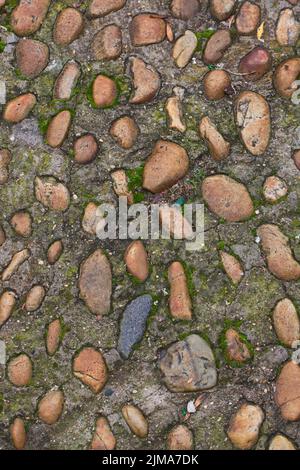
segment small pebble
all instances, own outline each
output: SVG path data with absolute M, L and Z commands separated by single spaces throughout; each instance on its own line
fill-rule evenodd
M 102 390 L 108 378 L 108 374 L 107 367 L 101 352 L 91 347 L 85 347 L 76 355 L 73 361 L 73 372 L 74 376 L 78 378 L 81 382 L 89 387 L 93 393 L 97 394 Z
M 122 413 L 124 418 L 130 429 L 137 437 L 142 438 L 146 438 L 148 434 L 148 424 L 147 420 L 144 415 L 140 409 L 133 405 L 125 405 L 122 409 Z
M 83 16 L 80 11 L 74 8 L 66 8 L 57 15 L 54 27 L 53 35 L 53 39 L 56 44 L 61 46 L 65 46 L 71 44 L 74 40 L 78 38 L 83 31 L 84 27 L 84 20 Z
M 103 108 L 109 107 L 113 105 L 116 101 L 118 97 L 118 92 L 116 84 L 114 80 L 106 76 L 102 75 L 98 75 L 94 81 L 92 86 L 93 100 L 96 107 Z
M 24 421 L 22 418 L 18 417 L 14 419 L 14 420 L 10 426 L 10 433 L 12 442 L 16 450 L 23 450 L 26 444 L 26 431 Z
M 61 240 L 55 240 L 49 247 L 47 253 L 47 257 L 48 263 L 52 265 L 56 263 L 59 259 L 62 254 L 64 248 L 63 243 Z
M 179 451 L 192 450 L 194 447 L 194 443 L 193 434 L 187 426 L 181 424 L 174 427 L 170 432 L 167 439 L 167 449 L 172 451 L 181 450 Z
M 86 134 L 77 138 L 74 144 L 74 160 L 78 163 L 84 165 L 88 164 L 94 161 L 97 155 L 98 151 L 98 144 L 96 138 L 91 134 Z
M 133 147 L 138 137 L 139 133 L 139 128 L 136 122 L 132 117 L 128 116 L 122 116 L 113 122 L 110 128 L 110 134 L 118 144 L 121 147 L 127 150 Z
M 23 387 L 29 385 L 32 378 L 32 363 L 29 357 L 25 354 L 20 354 L 8 362 L 7 371 L 8 378 L 11 383 L 17 387 Z
M 53 425 L 58 421 L 62 414 L 65 400 L 64 395 L 62 390 L 53 390 L 46 393 L 39 402 L 38 407 L 38 415 L 41 420 L 45 423 L 49 425 Z
M 263 193 L 265 198 L 268 202 L 273 203 L 277 202 L 281 199 L 287 194 L 288 190 L 286 183 L 281 179 L 279 177 L 273 176 L 269 176 L 265 181 L 263 187 Z
M 28 212 L 24 211 L 19 211 L 12 216 L 11 221 L 10 220 L 11 225 L 17 234 L 23 237 L 30 237 L 32 233 L 32 220 L 31 216 Z

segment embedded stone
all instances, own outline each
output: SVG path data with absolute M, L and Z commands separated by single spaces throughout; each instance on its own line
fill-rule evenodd
M 124 257 L 125 262 L 128 272 L 142 282 L 146 280 L 149 274 L 149 265 L 147 255 L 147 253 L 143 244 L 140 240 L 135 240 L 128 246 L 125 252 Z
M 112 431 L 109 423 L 106 417 L 102 416 L 97 419 L 95 432 L 91 443 L 90 450 L 114 450 L 116 446 L 116 440 Z
M 281 179 L 279 177 L 273 176 L 269 176 L 265 181 L 263 187 L 263 193 L 266 200 L 271 203 L 274 203 L 278 201 L 282 198 L 287 195 L 288 189 L 286 183 Z
M 5 149 L 0 149 L 0 185 L 6 184 L 9 178 L 9 165 L 11 161 L 12 157 L 11 153 L 9 150 Z
M 48 425 L 52 425 L 56 423 L 60 418 L 63 411 L 64 403 L 64 393 L 60 390 L 53 390 L 46 393 L 39 402 L 38 407 L 38 415 L 41 420 Z
M 300 369 L 299 365 L 292 361 L 285 364 L 282 368 L 276 383 L 275 400 L 277 405 L 280 409 L 281 413 L 283 419 L 287 421 L 296 421 L 300 420 Z
M 14 254 L 11 259 L 9 263 L 2 273 L 2 281 L 8 281 L 24 262 L 30 257 L 30 253 L 29 249 L 24 249 Z
M 285 98 L 290 98 L 297 89 L 299 87 L 295 83 L 300 73 L 300 57 L 294 57 L 284 61 L 277 66 L 274 73 L 273 78 L 273 83 L 276 90 L 279 95 Z
M 207 41 L 204 49 L 203 56 L 203 60 L 205 64 L 214 64 L 220 61 L 226 51 L 230 46 L 232 42 L 230 32 L 227 30 L 217 30 Z
M 210 9 L 212 16 L 216 19 L 220 21 L 223 21 L 229 18 L 232 14 L 235 6 L 236 0 L 211 0 L 210 3 Z
M 55 240 L 49 247 L 47 253 L 47 257 L 48 263 L 52 265 L 56 263 L 59 259 L 62 254 L 64 248 L 63 243 L 61 240 Z
M 112 24 L 106 26 L 96 33 L 92 40 L 91 47 L 93 55 L 96 60 L 115 60 L 121 55 L 122 51 L 122 32 L 119 26 Z
M 32 378 L 32 363 L 29 357 L 25 354 L 20 354 L 8 362 L 7 370 L 8 378 L 11 383 L 17 387 L 21 387 L 28 386 Z
M 199 0 L 172 0 L 170 7 L 172 15 L 177 18 L 184 20 L 187 20 L 195 17 L 200 11 L 200 4 Z
M 116 101 L 118 96 L 118 92 L 116 84 L 114 80 L 106 76 L 102 75 L 98 75 L 94 81 L 92 87 L 93 100 L 96 107 L 103 108 L 112 106 Z
M 263 77 L 266 73 L 270 71 L 272 66 L 272 57 L 270 52 L 265 48 L 261 46 L 257 46 L 251 51 L 242 58 L 239 64 L 238 72 L 242 74 L 247 74 L 247 80 L 256 81 Z
M 132 117 L 128 116 L 122 116 L 113 122 L 110 128 L 110 135 L 112 136 L 119 146 L 125 149 L 131 149 L 134 145 L 138 137 L 139 133 L 139 128 L 136 122 Z
M 28 36 L 36 32 L 41 26 L 45 18 L 50 4 L 50 0 L 20 0 L 19 4 L 13 11 L 11 17 L 11 25 L 14 33 L 19 36 Z
M 26 431 L 24 421 L 22 418 L 18 417 L 14 419 L 14 420 L 10 426 L 10 433 L 12 442 L 16 450 L 23 450 L 26 444 Z
M 109 313 L 111 305 L 112 283 L 112 276 L 110 264 L 107 258 L 100 248 L 98 249 L 83 261 L 80 267 L 79 283 L 80 297 L 85 303 L 90 311 L 95 314 L 101 316 Z
M 7 103 L 4 109 L 3 115 L 3 119 L 8 122 L 13 124 L 18 123 L 25 119 L 30 113 L 36 104 L 37 101 L 35 95 L 31 93 L 26 93 L 14 98 Z
M 277 303 L 273 312 L 273 318 L 274 326 L 278 339 L 286 346 L 292 348 L 296 341 L 300 340 L 300 320 L 295 307 L 291 300 L 287 298 L 281 300 Z
M 161 84 L 161 80 L 159 75 L 155 68 L 145 62 L 141 59 L 137 57 L 131 57 L 130 62 L 130 70 L 133 77 L 133 84 L 134 88 L 133 93 L 129 101 L 132 104 L 140 104 L 147 103 L 153 100 L 157 94 L 160 88 Z
M 248 361 L 251 357 L 251 354 L 246 344 L 242 340 L 238 332 L 232 328 L 231 328 L 226 331 L 225 335 L 226 347 L 226 355 L 229 361 L 234 361 L 241 364 Z
M 189 168 L 189 159 L 187 153 L 183 147 L 171 141 L 159 140 L 156 144 L 151 154 L 148 158 L 144 167 L 143 180 L 143 187 L 153 193 L 158 193 L 167 189 L 176 184 L 179 180 L 185 176 Z
M 201 119 L 199 127 L 200 134 L 207 144 L 209 149 L 210 154 L 214 160 L 219 161 L 226 159 L 229 155 L 230 151 L 230 143 L 226 141 L 217 129 L 214 123 L 206 116 Z
M 235 104 L 235 117 L 241 138 L 247 150 L 253 155 L 257 156 L 261 155 L 266 151 L 269 144 L 271 133 L 271 123 L 270 108 L 268 103 L 265 98 L 257 93 L 250 91 L 244 91 L 238 95 Z
M 127 202 L 129 205 L 134 203 L 134 198 L 133 193 L 129 190 L 128 185 L 128 179 L 125 171 L 123 170 L 117 170 L 113 172 L 112 171 L 111 175 L 113 182 L 113 187 L 114 191 L 118 197 L 125 197 L 127 198 Z
M 56 319 L 51 322 L 48 326 L 46 336 L 46 346 L 47 354 L 51 356 L 55 354 L 58 349 L 60 345 L 62 332 L 62 328 L 61 323 L 59 319 Z
M 300 30 L 300 24 L 295 17 L 293 9 L 289 8 L 284 8 L 286 9 L 281 10 L 279 16 L 276 27 L 276 38 L 279 44 L 283 46 L 294 46 L 297 42 L 299 38 Z
M 95 203 L 91 202 L 89 202 L 84 211 L 84 215 L 82 221 L 82 227 L 85 232 L 90 234 L 92 235 L 96 235 L 97 225 L 98 220 L 97 215 L 98 206 Z
M 87 134 L 77 138 L 74 144 L 74 159 L 77 163 L 85 165 L 90 163 L 94 161 L 97 155 L 98 151 L 98 143 L 95 137 L 91 134 Z
M 81 74 L 81 70 L 79 64 L 74 61 L 68 61 L 64 66 L 57 78 L 54 87 L 54 91 L 53 93 L 54 99 L 64 100 L 68 100 L 70 99 L 75 88 L 77 84 Z
M 46 140 L 47 144 L 53 148 L 56 148 L 61 146 L 67 137 L 71 124 L 72 116 L 70 110 L 63 110 L 54 116 L 51 120 L 48 126 L 46 134 Z
M 184 34 L 177 39 L 175 43 L 173 48 L 172 55 L 177 67 L 182 68 L 186 67 L 190 61 L 197 47 L 198 40 L 195 34 L 191 31 L 187 29 Z
M 182 93 L 178 92 L 175 86 L 173 96 L 168 98 L 165 106 L 168 117 L 168 124 L 169 128 L 177 130 L 182 133 L 186 131 L 186 125 L 184 121 L 183 115 L 183 111 L 181 97 Z
M 132 352 L 135 345 L 140 341 L 141 341 L 145 332 L 147 324 L 147 320 L 152 308 L 152 297 L 149 295 L 142 295 L 130 302 L 126 307 L 121 320 L 120 327 L 120 333 L 118 341 L 118 350 L 122 357 L 128 359 Z
M 280 434 L 276 434 L 272 439 L 269 445 L 269 450 L 286 451 L 291 451 L 296 450 L 296 449 L 293 443 L 286 437 Z
M 242 405 L 232 417 L 230 421 L 229 426 L 227 433 L 230 440 L 236 448 L 243 450 L 251 449 L 255 445 L 258 440 L 260 429 L 265 417 L 262 409 L 257 405 L 246 403 Z
M 6 234 L 4 228 L 3 229 L 2 225 L 0 225 L 0 247 L 5 243 L 6 239 Z
M 295 152 L 294 150 L 292 157 L 296 167 L 297 167 L 298 170 L 300 170 L 300 150 L 296 150 Z
M 55 178 L 50 176 L 51 177 L 35 177 L 35 196 L 38 201 L 51 210 L 62 212 L 68 209 L 70 202 L 70 195 L 69 191 L 65 185 Z
M 84 28 L 84 19 L 82 13 L 78 10 L 74 8 L 65 8 L 58 14 L 55 23 L 53 33 L 53 39 L 56 44 L 61 46 L 65 46 L 70 44 L 79 37 L 82 32 Z
M 31 235 L 32 231 L 32 220 L 31 216 L 28 212 L 24 211 L 18 211 L 18 212 L 14 214 L 10 221 L 11 225 L 17 234 L 23 237 L 28 237 Z
M 39 309 L 45 297 L 46 293 L 45 289 L 44 287 L 40 285 L 35 285 L 37 286 L 32 287 L 30 291 L 28 292 L 25 303 L 24 307 L 26 311 L 31 312 L 35 311 Z
M 300 264 L 295 259 L 289 244 L 289 240 L 276 225 L 270 224 L 260 225 L 257 231 L 258 236 L 260 237 L 262 244 L 262 248 L 266 256 L 268 268 L 270 272 L 280 279 L 286 281 L 298 280 L 300 277 Z
M 125 405 L 122 409 L 122 414 L 131 431 L 139 438 L 146 438 L 148 434 L 148 423 L 146 418 L 140 409 L 133 405 Z
M 174 32 L 172 27 L 169 22 L 166 22 L 166 35 L 167 39 L 169 42 L 173 42 L 174 40 Z
M 259 25 L 261 16 L 261 10 L 260 6 L 254 3 L 249 1 L 245 1 L 241 6 L 236 17 L 236 26 L 237 30 L 240 35 L 251 35 L 255 33 Z
M 0 297 L 0 328 L 2 327 L 5 322 L 9 319 L 12 313 L 16 303 L 16 295 L 13 291 L 7 290 L 8 291 L 4 291 Z
M 169 306 L 171 315 L 176 319 L 185 320 L 192 320 L 192 304 L 190 296 L 187 282 L 187 278 L 183 267 L 180 262 L 176 261 L 171 264 L 168 270 L 168 278 L 170 285 L 170 289 Z
M 212 350 L 205 340 L 196 334 L 192 334 L 184 340 L 175 343 L 168 347 L 165 351 L 161 352 L 158 365 L 162 374 L 163 381 L 169 390 L 175 392 L 194 392 L 209 389 L 215 386 L 217 382 L 217 375 L 214 356 Z
M 193 434 L 191 430 L 186 426 L 182 424 L 177 425 L 169 432 L 167 440 L 167 449 L 172 451 L 177 450 L 192 450 L 194 447 L 194 443 Z
M 230 222 L 238 222 L 249 218 L 253 214 L 254 208 L 251 198 L 247 189 L 244 185 L 225 175 L 216 175 L 205 178 L 202 185 L 202 195 L 210 210 L 220 217 L 221 217 Z
M 38 76 L 46 67 L 48 63 L 49 59 L 49 47 L 41 41 L 30 39 L 21 39 L 17 44 L 15 51 L 16 57 L 17 66 L 21 73 L 25 76 L 29 78 L 34 78 Z
M 244 273 L 240 263 L 237 258 L 224 251 L 221 251 L 220 254 L 222 263 L 225 271 L 228 276 L 234 284 L 238 284 L 240 282 L 244 275 Z
M 93 17 L 103 17 L 113 12 L 117 11 L 121 9 L 125 6 L 126 2 L 126 0 L 92 0 L 89 7 L 89 14 Z
M 131 40 L 133 46 L 143 46 L 162 42 L 166 36 L 166 23 L 164 19 L 158 15 L 153 13 L 142 13 L 135 16 L 132 20 L 130 24 L 129 29 Z
M 231 78 L 229 73 L 223 70 L 212 70 L 205 75 L 203 80 L 204 92 L 207 99 L 212 100 L 219 100 L 225 97 L 227 90 L 229 91 L 231 87 Z
M 175 204 L 171 206 L 164 204 L 159 207 L 159 216 L 161 224 L 162 229 L 162 233 L 173 238 L 177 240 L 193 240 L 195 237 L 195 233 L 193 232 L 193 228 L 189 221 L 183 215 L 180 207 Z
M 91 347 L 84 347 L 75 357 L 73 363 L 73 372 L 74 376 L 78 378 L 82 383 L 86 385 L 91 389 L 94 394 L 98 393 L 102 390 L 104 386 L 107 381 L 108 375 L 107 367 L 101 352 Z

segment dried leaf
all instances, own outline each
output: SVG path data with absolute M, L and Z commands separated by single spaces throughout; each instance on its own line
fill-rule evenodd
M 200 406 L 204 400 L 206 396 L 205 394 L 200 394 L 202 395 L 199 395 L 196 399 L 194 403 L 196 408 L 200 407 Z
M 259 41 L 263 41 L 262 37 L 264 33 L 264 29 L 265 21 L 263 21 L 259 27 L 257 31 L 257 38 Z

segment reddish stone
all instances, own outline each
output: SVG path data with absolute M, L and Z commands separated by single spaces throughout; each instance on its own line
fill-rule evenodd
M 34 78 L 38 76 L 46 67 L 48 63 L 49 59 L 49 49 L 47 45 L 42 42 L 36 40 L 30 39 L 21 39 L 18 43 L 15 50 L 17 66 L 23 75 L 29 78 Z

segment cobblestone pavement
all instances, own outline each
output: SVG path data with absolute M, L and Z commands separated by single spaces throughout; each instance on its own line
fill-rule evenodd
M 0 272 L 0 339 L 6 346 L 6 363 L 1 365 L 1 403 L 0 447 L 36 449 L 166 449 L 262 449 L 300 446 L 300 368 L 291 358 L 300 337 L 299 311 L 300 305 L 300 205 L 300 112 L 295 81 L 300 74 L 299 7 L 298 1 L 259 0 L 255 2 L 178 0 L 28 1 L 0 0 Z M 205 203 L 205 246 L 201 251 L 188 251 L 183 240 L 146 240 L 132 246 L 129 240 L 98 240 L 93 221 L 97 204 L 117 204 L 118 192 L 131 202 Z M 253 54 L 239 61 L 256 47 Z

